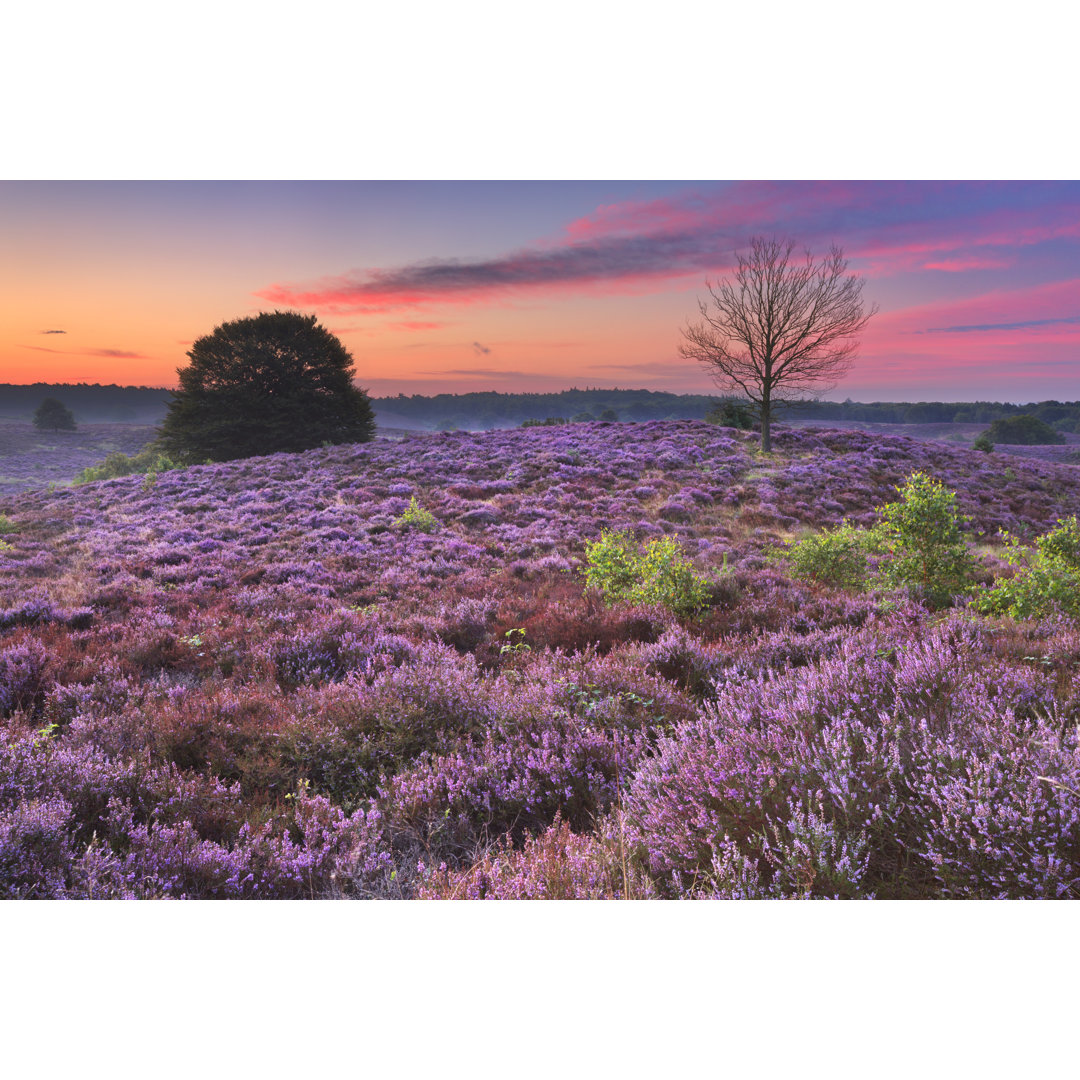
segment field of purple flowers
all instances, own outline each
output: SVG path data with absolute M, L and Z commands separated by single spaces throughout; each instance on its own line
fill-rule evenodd
M 692 420 L 429 435 L 213 465 L 0 497 L 9 528 L 0 545 L 0 897 L 561 897 L 1080 897 L 1080 626 L 1065 617 L 1024 621 L 979 617 L 962 605 L 934 612 L 898 593 L 848 590 L 795 579 L 776 551 L 784 543 L 842 521 L 871 525 L 908 475 L 921 469 L 955 491 L 985 582 L 1004 572 L 998 530 L 1030 539 L 1080 510 L 1080 474 L 1073 466 L 973 452 L 969 449 L 852 431 L 779 431 L 775 455 L 760 456 L 753 436 Z M 605 529 L 676 539 L 709 583 L 705 609 L 679 619 L 661 606 L 606 605 L 583 577 L 585 546 Z
M 38 431 L 30 421 L 0 420 L 0 495 L 9 494 L 35 487 L 69 483 L 85 468 L 98 464 L 111 453 L 135 454 L 154 438 L 157 429 L 150 425 L 110 423 L 80 424 L 76 431 Z

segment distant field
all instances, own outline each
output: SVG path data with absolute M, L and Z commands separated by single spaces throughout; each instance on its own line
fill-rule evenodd
M 826 421 L 810 420 L 785 421 L 784 426 L 801 429 L 823 429 L 859 431 L 892 436 L 903 436 L 923 441 L 943 442 L 953 445 L 968 446 L 990 426 L 985 423 L 939 423 L 907 424 L 833 420 Z M 1063 433 L 1066 442 L 1060 445 L 1024 446 L 997 445 L 994 451 L 1065 464 L 1080 464 L 1080 435 Z
M 75 432 L 40 432 L 28 421 L 0 420 L 0 494 L 9 494 L 35 487 L 43 487 L 52 482 L 68 483 L 86 467 L 99 463 L 110 453 L 118 450 L 130 455 L 138 451 L 153 438 L 156 428 L 150 425 L 113 423 L 81 424 Z
M 70 483 L 85 467 L 100 463 L 108 454 L 118 450 L 130 455 L 142 449 L 154 436 L 156 429 L 153 425 L 114 423 L 81 424 L 76 432 L 39 432 L 30 422 L 0 419 L 0 494 L 9 494 L 54 483 Z M 780 427 L 803 429 L 859 430 L 881 435 L 900 436 L 967 447 L 988 426 L 980 423 L 966 424 L 939 423 L 921 424 L 896 424 L 855 421 L 796 421 L 784 422 Z M 997 446 L 997 452 L 1066 464 L 1080 464 L 1080 435 L 1066 434 L 1066 444 L 1054 446 Z M 421 434 L 436 434 L 418 430 L 408 422 L 400 426 L 391 422 L 402 419 L 391 414 L 379 414 L 378 437 L 395 441 Z

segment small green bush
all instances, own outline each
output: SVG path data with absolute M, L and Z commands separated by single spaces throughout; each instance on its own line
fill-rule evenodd
M 410 528 L 427 534 L 437 530 L 439 522 L 430 512 L 419 505 L 415 496 L 410 499 L 410 506 L 395 520 L 395 524 L 405 528 Z
M 103 462 L 96 466 L 90 466 L 80 472 L 73 482 L 77 485 L 132 475 L 159 473 L 180 467 L 178 463 L 159 450 L 151 446 L 130 457 L 118 451 L 109 454 Z
M 914 472 L 898 490 L 901 499 L 879 508 L 883 520 L 872 530 L 871 542 L 883 555 L 878 571 L 882 582 L 888 586 L 907 588 L 934 607 L 947 606 L 953 596 L 967 589 L 975 564 L 960 530 L 961 518 L 955 506 L 956 493 L 948 491 L 940 482 L 921 472 Z
M 867 582 L 867 557 L 870 540 L 866 532 L 851 525 L 845 520 L 840 526 L 806 538 L 793 544 L 787 551 L 795 577 L 814 580 L 831 585 L 849 588 L 864 588 Z
M 678 615 L 691 615 L 701 610 L 707 602 L 709 589 L 707 580 L 696 572 L 677 541 L 672 538 L 653 539 L 642 552 L 627 534 L 603 531 L 600 540 L 586 544 L 586 578 L 588 585 L 600 589 L 609 603 L 624 601 L 632 603 L 664 606 Z
M 973 449 L 981 452 L 988 453 L 993 451 L 994 445 L 987 432 L 983 432 L 974 440 L 972 445 Z
M 17 531 L 17 526 L 6 515 L 0 514 L 0 535 L 6 535 Z
M 1059 611 L 1074 617 L 1080 617 L 1080 525 L 1075 515 L 1058 521 L 1058 527 L 1036 540 L 1034 548 L 1025 547 L 1016 538 L 1006 534 L 1007 546 L 1004 558 L 1019 569 L 1013 577 L 996 581 L 992 587 L 976 596 L 972 606 L 982 614 L 1005 614 L 1017 619 L 1045 617 Z
M 586 542 L 586 580 L 588 586 L 598 588 L 610 603 L 625 599 L 636 584 L 639 556 L 637 546 L 628 533 L 602 530 L 600 539 L 594 542 Z

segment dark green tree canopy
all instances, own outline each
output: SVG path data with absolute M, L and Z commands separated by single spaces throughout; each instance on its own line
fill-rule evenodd
M 316 322 L 316 316 L 277 311 L 227 322 L 195 342 L 188 354 L 190 366 L 178 369 L 180 387 L 174 394 L 158 440 L 164 452 L 186 462 L 220 461 L 279 452 L 297 452 L 322 445 L 369 441 L 375 434 L 375 420 L 367 394 L 353 386 L 353 359 L 340 340 Z
M 76 423 L 73 413 L 60 401 L 54 398 L 45 398 L 34 413 L 33 422 L 38 429 L 64 430 L 71 431 L 76 430 Z

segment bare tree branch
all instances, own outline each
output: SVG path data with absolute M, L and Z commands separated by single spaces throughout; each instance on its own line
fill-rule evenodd
M 749 252 L 736 252 L 737 267 L 732 280 L 724 280 L 716 286 L 706 280 L 710 300 L 697 302 L 703 320 L 685 325 L 679 351 L 682 357 L 700 362 L 724 391 L 740 391 L 757 409 L 762 423 L 762 449 L 771 450 L 770 426 L 774 406 L 795 394 L 828 390 L 849 371 L 858 350 L 857 337 L 877 310 L 876 304 L 865 309 L 862 298 L 863 279 L 846 273 L 847 263 L 840 248 L 835 246 L 817 263 L 808 250 L 802 261 L 793 261 L 794 242 L 753 238 Z

